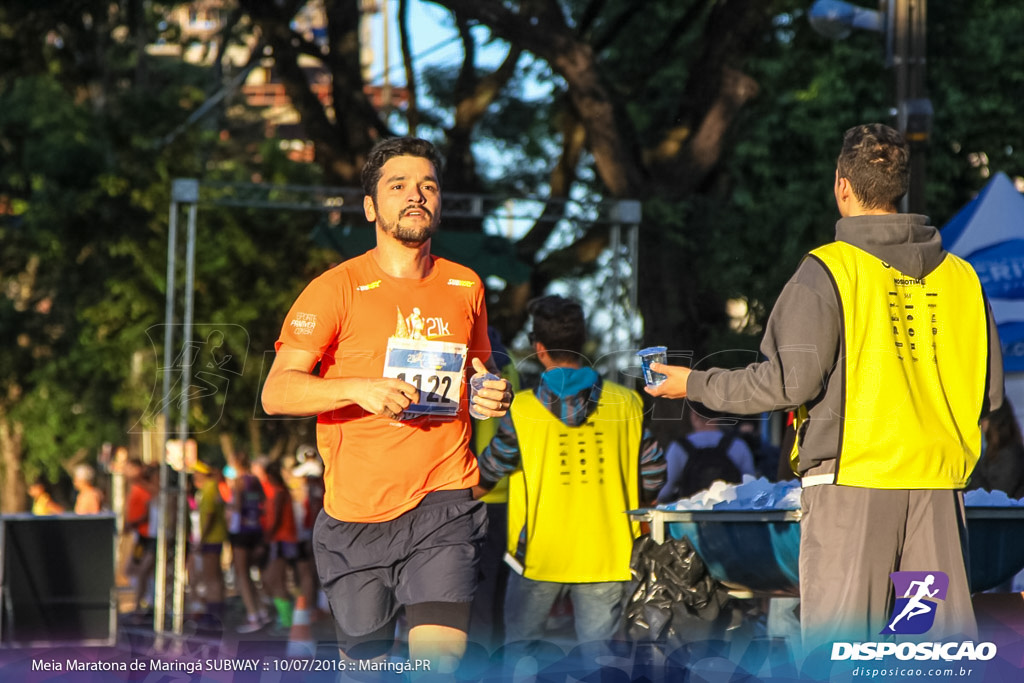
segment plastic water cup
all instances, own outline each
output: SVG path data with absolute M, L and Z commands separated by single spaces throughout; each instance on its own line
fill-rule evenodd
M 657 372 L 653 372 L 650 368 L 650 363 L 658 363 L 665 364 L 667 361 L 667 347 L 663 346 L 653 346 L 638 351 L 636 355 L 640 356 L 645 383 L 649 386 L 658 386 L 667 379 L 667 375 Z
M 491 373 L 487 373 L 483 375 L 478 374 L 471 377 L 470 384 L 469 412 L 470 416 L 476 419 L 484 420 L 490 417 L 478 412 L 473 401 L 473 399 L 476 395 L 484 386 L 485 381 L 501 379 L 498 376 Z

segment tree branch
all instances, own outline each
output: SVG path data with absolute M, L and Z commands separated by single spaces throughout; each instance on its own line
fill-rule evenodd
M 234 30 L 244 13 L 240 6 L 232 9 L 219 32 L 218 39 L 218 50 L 213 63 L 214 82 L 219 84 L 223 77 L 223 62 L 232 31 Z
M 543 23 L 538 14 L 527 15 L 511 11 L 502 3 L 495 0 L 433 0 L 466 18 L 473 18 L 488 25 L 494 33 L 544 59 L 566 81 L 571 99 L 587 131 L 588 146 L 594 157 L 598 174 L 612 196 L 641 196 L 645 192 L 643 170 L 620 131 L 629 129 L 628 121 L 617 113 L 614 101 L 603 81 L 590 46 L 575 37 L 562 17 L 552 17 L 552 2 L 545 5 Z
M 596 20 L 604 10 L 607 4 L 607 0 L 592 0 L 583 10 L 576 28 L 577 36 L 582 38 L 587 36 Z
M 638 8 L 628 4 L 624 6 L 617 16 L 607 22 L 607 28 L 603 35 L 595 37 L 593 41 L 594 51 L 598 53 L 602 52 L 620 35 L 622 35 L 629 24 L 631 19 L 638 16 L 642 10 L 644 5 L 648 4 L 649 0 L 640 0 Z M 653 54 L 660 54 L 656 52 Z
M 681 98 L 676 120 L 681 123 L 668 131 L 660 142 L 644 155 L 652 177 L 659 179 L 663 189 L 671 188 L 674 193 L 685 195 L 697 188 L 717 165 L 721 157 L 726 132 L 743 106 L 758 94 L 758 84 L 738 68 L 754 43 L 755 34 L 771 19 L 769 3 L 764 0 L 720 0 L 713 8 L 703 35 L 704 50 L 694 63 Z
M 535 268 L 533 281 L 534 291 L 543 291 L 547 284 L 554 280 L 567 275 L 587 272 L 595 265 L 599 257 L 609 243 L 609 227 L 606 223 L 593 224 L 578 240 L 563 248 L 552 252 Z
M 562 152 L 551 174 L 550 193 L 551 198 L 567 198 L 572 185 L 578 177 L 576 172 L 585 144 L 586 137 L 585 130 L 577 114 L 571 107 L 564 108 L 561 118 L 562 130 Z M 564 203 L 560 202 L 547 202 L 540 216 L 531 228 L 515 245 L 520 259 L 533 264 L 537 253 L 543 246 L 564 214 Z
M 455 18 L 464 48 L 464 58 L 455 86 L 455 107 L 454 124 L 448 132 L 449 147 L 447 157 L 446 180 L 463 191 L 476 191 L 479 187 L 471 145 L 473 130 L 514 74 L 523 49 L 513 46 L 497 69 L 482 78 L 478 77 L 475 61 L 476 49 L 468 21 L 456 13 Z
M 407 98 L 407 105 L 406 116 L 409 134 L 415 136 L 420 122 L 420 116 L 418 104 L 417 84 L 411 49 L 409 22 L 409 0 L 400 0 L 398 12 L 398 16 L 400 35 L 401 50 L 406 80 Z
M 653 54 L 666 54 L 670 53 L 684 33 L 698 22 L 700 15 L 708 10 L 711 3 L 701 0 L 690 5 L 687 10 L 669 29 L 661 42 L 655 50 Z M 648 79 L 653 78 L 657 71 L 653 69 L 647 73 Z

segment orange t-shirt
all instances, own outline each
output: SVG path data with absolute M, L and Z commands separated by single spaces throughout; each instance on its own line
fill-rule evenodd
M 490 355 L 482 282 L 473 270 L 435 256 L 430 274 L 422 279 L 392 278 L 379 267 L 370 251 L 347 261 L 316 278 L 297 299 L 286 318 L 276 346 L 310 351 L 320 359 L 319 374 L 325 378 L 352 377 L 382 378 L 389 336 L 401 336 L 467 345 L 466 368 L 471 372 L 473 357 L 486 361 Z M 479 482 L 476 460 L 469 448 L 470 427 L 465 380 L 459 386 L 459 410 L 455 417 L 422 417 L 401 421 L 367 413 L 357 404 L 318 416 L 318 447 L 325 464 L 325 511 L 338 520 L 354 522 L 379 522 L 393 519 L 416 506 L 431 491 L 466 489 Z
M 150 537 L 150 528 L 148 516 L 150 503 L 152 499 L 152 495 L 145 487 L 140 484 L 135 483 L 130 486 L 126 507 L 126 519 L 130 522 L 142 519 L 146 519 L 142 523 L 137 523 L 136 530 L 141 537 Z
M 263 517 L 263 527 L 266 532 L 270 532 L 273 524 L 275 502 L 278 496 L 282 496 L 281 507 L 281 518 L 278 526 L 270 542 L 289 542 L 294 543 L 298 541 L 297 530 L 292 499 L 290 494 L 286 488 L 269 482 L 264 486 L 267 494 Z

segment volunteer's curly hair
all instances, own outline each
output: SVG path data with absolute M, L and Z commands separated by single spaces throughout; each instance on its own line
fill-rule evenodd
M 838 177 L 848 179 L 856 197 L 866 209 L 894 210 L 909 189 L 910 175 L 909 148 L 903 136 L 896 130 L 883 124 L 875 123 L 855 126 L 845 131 L 842 149 L 837 160 Z

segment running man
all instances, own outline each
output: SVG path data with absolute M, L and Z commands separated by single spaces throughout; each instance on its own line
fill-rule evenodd
M 471 449 L 466 383 L 469 375 L 483 372 L 490 355 L 482 281 L 474 271 L 431 254 L 431 239 L 440 225 L 440 157 L 431 143 L 413 138 L 395 138 L 376 144 L 362 171 L 365 217 L 376 226 L 376 247 L 320 275 L 303 291 L 286 317 L 262 396 L 263 406 L 269 414 L 318 415 L 317 442 L 325 464 L 325 506 L 316 523 L 313 540 L 320 580 L 331 605 L 343 657 L 365 659 L 387 656 L 400 606 L 404 606 L 409 631 L 409 657 L 430 660 L 432 673 L 452 672 L 465 650 L 470 608 L 476 585 L 478 546 L 486 531 L 486 509 L 470 495 L 480 476 Z M 473 399 L 478 411 L 493 418 L 504 415 L 512 401 L 506 380 L 489 380 Z

